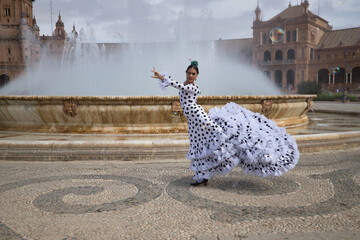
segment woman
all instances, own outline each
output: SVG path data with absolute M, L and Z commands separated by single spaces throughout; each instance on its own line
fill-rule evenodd
M 188 130 L 190 142 L 190 147 L 187 157 L 191 162 L 191 169 L 195 174 L 194 179 L 196 182 L 191 184 L 192 186 L 207 185 L 208 179 L 217 174 L 225 174 L 229 172 L 237 166 L 241 167 L 246 174 L 254 174 L 261 177 L 274 176 L 279 176 L 295 167 L 299 158 L 299 152 L 295 140 L 290 137 L 286 132 L 284 128 L 279 128 L 276 123 L 262 115 L 250 111 L 234 103 L 229 103 L 220 109 L 216 108 L 210 109 L 208 115 L 201 106 L 196 104 L 197 96 L 200 92 L 195 82 L 199 73 L 198 63 L 193 60 L 186 70 L 186 81 L 182 83 L 177 82 L 165 74 L 159 74 L 154 68 L 152 77 L 161 80 L 159 83 L 161 88 L 171 86 L 180 90 L 179 94 L 182 109 L 188 121 Z

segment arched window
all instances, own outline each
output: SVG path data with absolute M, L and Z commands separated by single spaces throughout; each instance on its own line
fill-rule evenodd
M 295 50 L 293 49 L 289 49 L 287 52 L 287 60 L 294 60 L 295 58 Z
M 340 68 L 340 71 L 338 73 L 334 74 L 335 80 L 334 78 L 334 83 L 337 84 L 343 84 L 345 80 L 345 70 L 344 68 Z
M 355 67 L 352 71 L 352 83 L 359 83 L 360 85 L 360 67 Z
M 286 42 L 290 42 L 291 40 L 291 31 L 287 31 L 286 34 Z
M 280 88 L 282 88 L 282 72 L 280 70 L 276 70 L 278 71 L 275 71 L 275 84 Z
M 293 42 L 296 42 L 297 34 L 296 30 L 294 30 L 293 33 Z
M 286 79 L 287 86 L 286 84 L 287 89 L 290 89 L 288 90 L 294 89 L 295 85 L 294 87 L 295 79 L 295 74 L 293 70 L 291 69 L 287 71 L 287 81 Z
M 327 69 L 320 69 L 318 72 L 318 83 L 324 84 L 328 84 L 329 82 L 329 70 Z
M 9 77 L 5 74 L 2 74 L 0 77 L 0 88 L 4 87 L 9 81 Z
M 264 54 L 264 62 L 270 62 L 271 60 L 271 55 L 270 51 L 265 51 Z
M 275 53 L 275 60 L 278 61 L 282 61 L 283 59 L 283 54 L 281 50 L 277 50 Z
M 263 35 L 263 44 L 266 44 L 267 42 L 267 35 L 265 32 Z
M 5 16 L 9 16 L 7 17 L 11 16 L 10 12 L 10 8 L 4 8 L 5 12 Z

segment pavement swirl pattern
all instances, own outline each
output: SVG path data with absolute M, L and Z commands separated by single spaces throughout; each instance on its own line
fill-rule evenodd
M 0 239 L 205 239 L 249 239 L 256 234 L 324 233 L 360 230 L 360 148 L 347 151 L 337 151 L 326 153 L 302 154 L 298 167 L 281 177 L 261 178 L 245 175 L 238 169 L 225 176 L 218 176 L 211 180 L 207 187 L 189 187 L 192 181 L 191 172 L 188 168 L 188 162 L 151 164 L 145 163 L 94 162 L 48 163 L 0 162 L 0 171 Z

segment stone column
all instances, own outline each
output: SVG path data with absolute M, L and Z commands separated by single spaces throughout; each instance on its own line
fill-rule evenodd
M 300 29 L 296 28 L 296 42 L 298 42 L 298 38 L 299 34 L 298 33 L 299 31 L 298 30 Z
M 331 84 L 331 74 L 329 74 L 329 84 Z
M 345 70 L 345 84 L 349 83 L 348 82 L 348 74 Z

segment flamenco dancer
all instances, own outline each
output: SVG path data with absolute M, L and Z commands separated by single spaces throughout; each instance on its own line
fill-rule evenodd
M 179 89 L 179 93 L 182 110 L 186 117 L 188 122 L 188 131 L 190 143 L 190 148 L 187 154 L 187 159 L 191 160 L 191 169 L 195 174 L 193 179 L 197 182 L 191 183 L 192 186 L 207 185 L 209 179 L 218 174 L 223 175 L 228 173 L 237 166 L 243 169 L 246 174 L 256 175 L 261 177 L 274 176 L 279 176 L 295 167 L 299 158 L 299 153 L 296 142 L 286 133 L 285 128 L 278 127 L 275 122 L 258 113 L 252 112 L 232 102 L 228 103 L 220 109 L 215 107 L 210 110 L 208 115 L 201 106 L 197 104 L 197 97 L 200 93 L 199 89 L 195 84 L 199 71 L 197 61 L 192 61 L 186 70 L 186 80 L 183 84 L 175 81 L 169 76 L 165 74 L 160 74 L 153 68 L 154 76 L 151 77 L 159 80 L 160 87 L 164 89 L 169 86 Z

